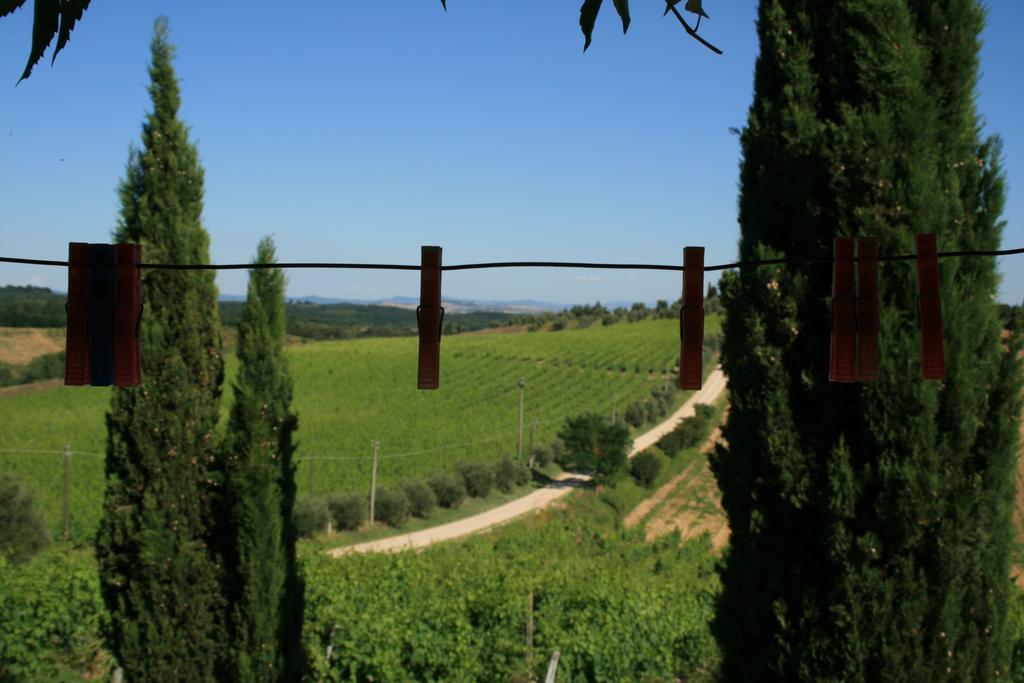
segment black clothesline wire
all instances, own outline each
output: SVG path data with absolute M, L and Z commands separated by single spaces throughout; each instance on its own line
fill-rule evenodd
M 422 266 L 398 264 L 345 263 L 310 262 L 304 263 L 192 264 L 171 264 L 139 263 L 138 268 L 158 270 L 244 270 L 273 268 L 286 269 L 308 268 L 313 269 L 353 269 L 419 271 Z M 669 271 L 682 272 L 686 269 L 681 265 L 626 263 L 576 262 L 550 261 L 506 261 L 443 265 L 441 271 L 450 271 L 520 267 L 531 268 L 568 268 Z M 742 261 L 703 267 L 703 271 L 713 271 L 774 265 L 808 265 L 834 263 L 834 258 L 784 258 Z M 938 252 L 938 258 L 974 256 L 1003 256 L 1024 254 L 1024 247 L 1004 250 L 970 250 Z M 67 267 L 69 261 L 0 257 L 0 262 L 46 266 Z M 913 254 L 878 256 L 878 261 L 914 261 L 918 257 Z

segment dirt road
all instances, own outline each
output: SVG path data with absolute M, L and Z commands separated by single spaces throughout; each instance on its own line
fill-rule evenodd
M 584 475 L 563 473 L 554 483 L 523 497 L 477 515 L 420 531 L 367 542 L 351 546 L 335 548 L 326 552 L 335 558 L 351 553 L 384 552 L 421 548 L 437 543 L 484 531 L 508 522 L 525 514 L 545 508 L 583 484 L 589 478 Z M 680 420 L 695 414 L 695 405 L 699 403 L 713 404 L 725 388 L 725 378 L 720 368 L 716 368 L 705 381 L 702 389 L 694 394 L 672 415 L 663 422 L 636 438 L 629 455 L 631 457 L 656 443 L 663 436 L 672 431 Z

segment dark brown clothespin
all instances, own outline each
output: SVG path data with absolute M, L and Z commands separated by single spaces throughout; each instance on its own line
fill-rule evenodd
M 81 386 L 91 384 L 90 350 L 88 340 L 89 266 L 89 245 L 85 243 L 69 243 L 69 250 L 67 319 L 66 349 L 65 358 L 65 385 Z
M 917 234 L 915 238 L 915 252 L 917 256 L 917 303 L 921 342 L 921 351 L 922 373 L 924 379 L 944 379 L 945 374 L 938 261 L 937 254 L 937 239 L 935 234 Z
M 119 244 L 115 246 L 117 275 L 116 279 L 116 297 L 114 327 L 114 352 L 115 358 L 114 385 L 120 387 L 138 386 L 141 382 L 141 353 L 140 330 L 142 309 L 141 294 L 141 244 Z
M 441 302 L 441 272 L 442 248 L 437 246 L 423 246 L 421 253 L 421 292 L 420 305 L 416 308 L 419 336 L 418 389 L 438 389 L 439 383 L 440 345 L 444 312 Z
M 697 390 L 702 387 L 702 355 L 704 324 L 704 309 L 703 305 L 704 289 L 704 247 L 685 247 L 684 254 L 683 293 L 680 314 L 680 332 L 681 340 L 680 363 L 678 381 L 680 389 Z
M 855 276 L 854 267 L 854 239 L 850 237 L 835 237 L 834 243 L 832 310 L 832 324 L 830 346 L 830 365 L 829 380 L 833 382 L 854 382 L 857 377 L 857 357 L 856 336 L 857 332 Z
M 858 256 L 857 277 L 857 379 L 862 382 L 873 382 L 878 380 L 879 316 L 878 293 L 878 240 L 873 238 L 862 238 L 857 241 Z

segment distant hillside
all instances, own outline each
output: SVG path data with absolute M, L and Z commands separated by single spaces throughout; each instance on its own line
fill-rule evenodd
M 415 308 L 409 309 L 392 306 L 343 303 L 325 304 L 291 300 L 286 305 L 287 333 L 307 339 L 325 340 L 364 337 L 382 337 L 417 335 Z M 514 317 L 506 313 L 482 311 L 459 313 L 448 310 L 444 321 L 445 333 L 449 334 L 517 323 Z M 244 303 L 239 301 L 220 301 L 221 320 L 224 325 L 236 326 L 240 320 Z
M 64 327 L 66 322 L 65 306 L 65 296 L 54 294 L 50 289 L 31 286 L 2 286 L 0 290 L 0 327 Z
M 348 303 L 322 303 L 293 300 L 286 304 L 287 328 L 288 334 L 308 339 L 341 339 L 361 337 L 379 337 L 412 335 L 417 333 L 415 307 L 405 308 L 393 305 L 368 305 Z M 26 286 L 0 286 L 0 327 L 21 328 L 62 328 L 66 326 L 65 295 L 46 288 Z M 517 323 L 516 318 L 508 313 L 451 306 L 446 303 L 445 334 L 451 334 Z M 222 323 L 227 326 L 236 326 L 240 320 L 245 300 L 220 300 L 220 314 Z

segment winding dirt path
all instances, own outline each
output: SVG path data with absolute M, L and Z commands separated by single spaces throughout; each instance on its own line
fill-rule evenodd
M 344 547 L 335 548 L 325 552 L 336 558 L 351 553 L 386 552 L 421 548 L 437 543 L 454 539 L 488 530 L 524 515 L 547 507 L 587 481 L 589 477 L 577 474 L 564 473 L 551 484 L 518 499 L 479 514 L 442 525 L 410 533 Z M 673 430 L 680 420 L 692 416 L 698 403 L 713 404 L 725 388 L 726 382 L 720 367 L 716 368 L 703 384 L 703 388 L 695 393 L 674 413 L 663 422 L 641 435 L 635 438 L 629 457 L 633 456 L 656 443 L 659 439 Z

